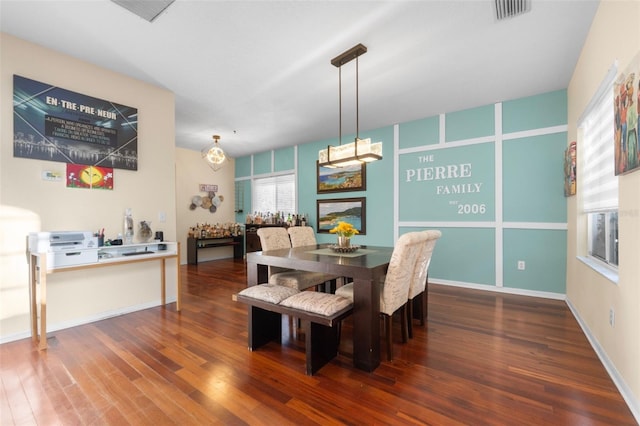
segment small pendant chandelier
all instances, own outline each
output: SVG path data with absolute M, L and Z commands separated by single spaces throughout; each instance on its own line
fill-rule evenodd
M 219 145 L 220 135 L 213 135 L 214 144 L 209 147 L 205 147 L 201 152 L 202 156 L 209 165 L 214 171 L 217 171 L 223 167 L 226 160 L 226 156 L 223 150 Z
M 364 139 L 359 139 L 359 108 L 358 85 L 358 57 L 367 52 L 367 48 L 363 44 L 359 44 L 331 60 L 331 64 L 339 68 L 339 146 L 334 147 L 330 145 L 325 149 L 319 151 L 318 161 L 320 166 L 330 168 L 346 167 L 347 166 L 376 161 L 382 159 L 382 142 L 377 142 L 372 144 L 370 138 Z M 341 66 L 356 58 L 356 136 L 354 142 L 348 144 L 342 145 L 342 101 Z

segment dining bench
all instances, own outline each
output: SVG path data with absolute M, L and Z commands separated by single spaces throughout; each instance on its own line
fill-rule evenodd
M 281 342 L 282 334 L 282 314 L 287 315 L 300 320 L 305 331 L 305 343 L 306 375 L 312 375 L 337 355 L 338 351 L 340 331 L 340 322 L 353 312 L 353 304 L 349 299 L 333 294 L 311 291 L 301 291 L 288 287 L 270 284 L 261 284 L 248 287 L 234 296 L 234 300 L 248 305 L 248 347 L 252 352 L 269 342 L 275 341 Z

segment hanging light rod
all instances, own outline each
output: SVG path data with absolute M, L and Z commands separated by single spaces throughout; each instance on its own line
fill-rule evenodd
M 360 43 L 357 45 L 339 55 L 331 60 L 331 64 L 337 67 L 340 67 L 345 64 L 367 52 L 367 47 Z
M 357 58 L 367 52 L 367 48 L 362 44 L 358 44 L 344 52 L 331 60 L 331 64 L 336 66 L 339 70 L 339 146 L 335 146 L 328 145 L 327 148 L 319 151 L 318 160 L 319 165 L 323 167 L 332 168 L 345 167 L 353 165 L 376 161 L 382 159 L 382 142 L 372 143 L 370 138 L 364 139 L 360 139 L 359 134 L 359 107 L 358 84 L 359 76 Z M 353 142 L 342 146 L 342 89 L 341 66 L 356 58 L 356 135 Z

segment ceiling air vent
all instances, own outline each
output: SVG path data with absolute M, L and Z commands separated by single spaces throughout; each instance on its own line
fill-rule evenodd
M 112 1 L 140 17 L 150 22 L 157 18 L 162 12 L 172 4 L 176 0 L 156 0 L 152 1 L 146 0 L 112 0 Z
M 494 0 L 495 3 L 496 15 L 497 20 L 502 20 L 514 17 L 525 13 L 531 11 L 531 4 L 530 0 Z

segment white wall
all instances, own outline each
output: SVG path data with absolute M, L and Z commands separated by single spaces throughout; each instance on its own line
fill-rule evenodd
M 229 159 L 222 169 L 214 172 L 202 158 L 200 152 L 186 149 L 176 148 L 176 201 L 178 240 L 182 244 L 181 264 L 187 263 L 187 251 L 186 247 L 189 228 L 205 223 L 212 225 L 214 224 L 235 223 L 234 209 L 235 205 L 234 166 L 234 159 Z M 204 196 L 208 193 L 199 191 L 199 184 L 209 184 L 218 186 L 217 195 L 225 198 L 214 214 L 206 209 L 199 207 L 193 210 L 189 208 L 192 198 L 197 195 Z M 233 247 L 221 247 L 202 250 L 198 253 L 198 262 L 216 259 L 233 257 Z M 224 150 L 224 140 L 221 138 L 220 145 Z M 203 139 L 203 149 L 209 141 Z
M 1 33 L 0 35 L 0 267 L 0 342 L 29 336 L 28 272 L 25 253 L 25 235 L 31 231 L 94 230 L 104 227 L 107 238 L 115 238 L 122 229 L 124 209 L 132 207 L 136 228 L 140 220 L 150 220 L 154 231 L 163 230 L 167 241 L 176 241 L 175 138 L 173 93 Z M 114 191 L 66 188 L 65 182 L 42 181 L 41 172 L 47 170 L 65 172 L 65 164 L 13 157 L 13 74 L 61 87 L 71 91 L 137 108 L 139 113 L 138 132 L 138 171 L 114 170 Z M 157 305 L 160 301 L 160 261 L 128 265 L 98 268 L 80 272 L 58 273 L 50 275 L 47 288 L 49 330 L 60 328 L 141 306 Z M 167 268 L 168 300 L 175 300 L 175 264 Z M 159 212 L 165 212 L 166 222 L 159 223 Z
M 568 198 L 568 233 L 567 298 L 579 316 L 613 376 L 636 417 L 640 418 L 640 169 L 619 178 L 619 281 L 616 285 L 575 258 L 586 254 L 586 227 L 584 215 L 580 213 L 580 196 Z M 578 159 L 581 154 L 581 142 L 577 135 L 576 123 L 611 66 L 617 58 L 620 71 L 624 71 L 633 58 L 640 50 L 640 1 L 614 1 L 606 0 L 601 2 L 568 88 L 569 110 L 569 141 L 578 140 Z M 616 318 L 614 328 L 609 325 L 609 311 L 611 307 L 615 310 Z M 577 178 L 580 192 L 581 163 L 579 163 Z

